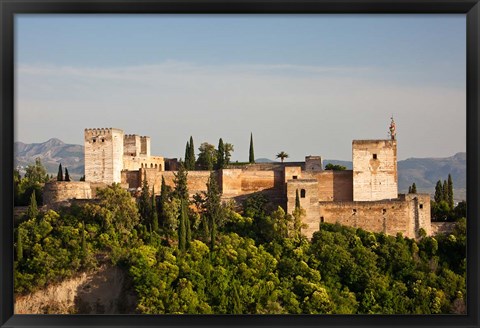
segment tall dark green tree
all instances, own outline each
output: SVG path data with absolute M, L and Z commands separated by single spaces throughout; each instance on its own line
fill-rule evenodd
M 449 200 L 448 193 L 448 185 L 446 179 L 445 181 L 444 179 L 442 188 L 443 192 L 443 196 L 442 200 L 446 201 L 448 205 L 448 198 Z
M 149 186 L 146 177 L 143 179 L 142 186 L 142 191 L 138 202 L 139 212 L 142 220 L 142 224 L 146 225 L 151 224 L 150 219 L 151 221 L 152 213 L 152 206 L 150 197 Z
M 70 178 L 69 171 L 68 173 L 68 168 L 65 168 L 65 174 L 64 181 L 68 181 L 67 182 L 71 181 Z
M 158 211 L 156 202 L 156 198 L 154 188 L 152 188 L 152 199 L 151 203 L 152 213 L 151 221 L 152 223 L 152 227 L 153 231 L 158 232 L 159 227 L 158 220 Z M 162 178 L 163 180 L 163 175 Z
M 195 164 L 196 162 L 194 145 L 193 138 L 191 135 L 189 143 L 189 166 L 188 164 L 189 170 L 195 170 Z
M 57 181 L 62 181 L 64 180 L 63 176 L 63 172 L 62 165 L 60 162 L 57 175 Z
M 174 193 L 175 195 L 178 199 L 183 200 L 188 203 L 189 197 L 187 181 L 187 177 L 188 173 L 185 168 L 185 163 L 181 162 L 180 163 L 179 168 L 176 174 L 173 175 L 175 176 L 174 181 L 175 186 Z
M 223 169 L 225 165 L 225 149 L 224 144 L 222 138 L 219 139 L 219 140 L 217 152 L 217 156 L 216 169 Z
M 254 149 L 253 142 L 253 133 L 251 133 L 250 143 L 249 150 L 249 163 L 255 163 Z
M 37 217 L 38 217 L 39 213 L 35 194 L 35 190 L 34 190 L 31 195 L 30 199 L 30 203 L 27 209 L 27 210 L 26 214 L 29 219 L 33 219 Z
M 448 176 L 447 186 L 448 190 L 448 202 L 450 209 L 454 209 L 453 186 L 453 181 L 450 173 Z
M 234 150 L 234 148 L 233 144 L 229 143 L 225 143 L 225 164 L 229 165 L 228 164 L 230 163 L 231 155 Z
M 221 223 L 220 221 L 222 216 L 221 195 L 216 179 L 215 173 L 212 172 L 207 183 L 207 190 L 205 200 L 205 204 L 206 214 L 208 222 L 208 229 L 210 233 L 210 249 L 213 250 L 215 245 L 216 238 L 217 232 L 217 228 Z
M 23 258 L 23 249 L 22 232 L 22 228 L 18 227 L 17 232 L 17 244 L 16 249 L 17 261 L 21 261 Z
M 83 263 L 81 264 L 85 264 L 85 261 L 87 257 L 87 249 L 86 240 L 85 227 L 85 223 L 83 220 L 82 224 L 81 237 L 82 238 L 81 243 L 81 258 Z
M 181 203 L 181 205 L 179 218 L 178 239 L 178 245 L 179 249 L 182 253 L 185 252 L 187 245 L 187 216 L 185 202 L 182 198 Z
M 416 184 L 414 183 L 413 182 L 411 189 L 411 193 L 416 194 L 417 192 Z
M 299 209 L 301 208 L 300 201 L 299 192 L 297 188 L 296 190 L 295 206 L 295 209 Z
M 443 189 L 442 185 L 441 180 L 438 180 L 436 184 L 434 197 L 434 201 L 438 204 L 439 203 L 443 200 Z
M 188 141 L 187 141 L 185 149 L 184 161 L 185 167 L 187 170 L 191 170 L 190 165 L 190 146 Z

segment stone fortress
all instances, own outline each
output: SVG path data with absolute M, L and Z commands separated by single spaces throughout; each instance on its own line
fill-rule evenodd
M 397 142 L 395 132 L 395 124 L 392 117 L 389 140 L 353 140 L 352 145 L 353 170 L 324 170 L 321 156 L 307 156 L 304 162 L 266 163 L 250 164 L 239 166 L 229 166 L 215 172 L 223 200 L 234 199 L 239 205 L 248 196 L 256 193 L 265 195 L 273 205 L 281 206 L 290 214 L 294 209 L 297 189 L 300 196 L 300 205 L 307 212 L 303 220 L 307 227 L 301 231 L 309 238 L 318 230 L 323 222 L 336 223 L 375 232 L 383 232 L 390 235 L 395 235 L 400 232 L 406 237 L 418 238 L 421 228 L 430 236 L 432 232 L 430 217 L 430 194 L 398 194 L 397 159 Z M 177 164 L 176 159 L 168 159 L 150 154 L 150 137 L 134 135 L 125 135 L 123 130 L 113 128 L 85 129 L 84 135 L 85 149 L 85 182 L 51 182 L 46 184 L 44 195 L 45 205 L 72 199 L 94 199 L 96 188 L 116 183 L 131 191 L 139 190 L 145 178 L 157 195 L 161 188 L 162 176 L 167 184 L 173 187 Z M 190 195 L 206 190 L 206 185 L 211 171 L 189 171 L 187 176 Z

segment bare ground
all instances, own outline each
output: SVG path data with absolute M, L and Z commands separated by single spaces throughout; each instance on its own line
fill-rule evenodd
M 104 264 L 100 268 L 93 272 L 87 273 L 82 273 L 75 277 L 67 279 L 58 284 L 48 286 L 48 287 L 28 295 L 17 297 L 15 301 L 15 314 L 114 314 L 135 313 L 136 303 L 136 297 L 131 286 L 131 284 L 123 270 L 115 266 Z

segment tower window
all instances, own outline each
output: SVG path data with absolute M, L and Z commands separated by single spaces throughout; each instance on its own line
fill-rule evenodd
M 296 179 L 299 177 L 295 175 L 291 178 Z
M 373 154 L 373 159 L 376 160 L 377 158 L 377 154 Z
M 324 223 L 324 217 L 323 216 L 320 218 L 320 222 L 323 223 Z
M 306 193 L 305 189 L 301 189 L 300 195 L 301 193 L 300 197 L 302 198 L 305 198 L 306 197 Z
M 105 142 L 105 140 L 106 139 L 102 138 L 102 142 Z
M 96 141 L 96 139 L 93 139 L 93 143 L 97 142 Z
M 419 208 L 422 209 L 423 209 L 423 204 L 419 204 Z
M 352 211 L 352 215 L 356 215 L 357 211 L 358 210 L 354 209 Z
M 388 210 L 384 209 L 382 210 L 382 214 L 386 214 L 386 211 Z

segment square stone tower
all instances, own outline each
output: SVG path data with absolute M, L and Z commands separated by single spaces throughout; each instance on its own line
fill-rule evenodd
M 372 201 L 398 198 L 397 154 L 397 141 L 393 140 L 353 140 L 352 145 L 353 177 L 353 201 Z
M 91 182 L 101 182 L 109 184 L 121 182 L 121 171 L 123 167 L 124 141 L 124 134 L 123 130 L 111 128 L 85 129 L 84 135 L 85 155 L 85 180 Z

